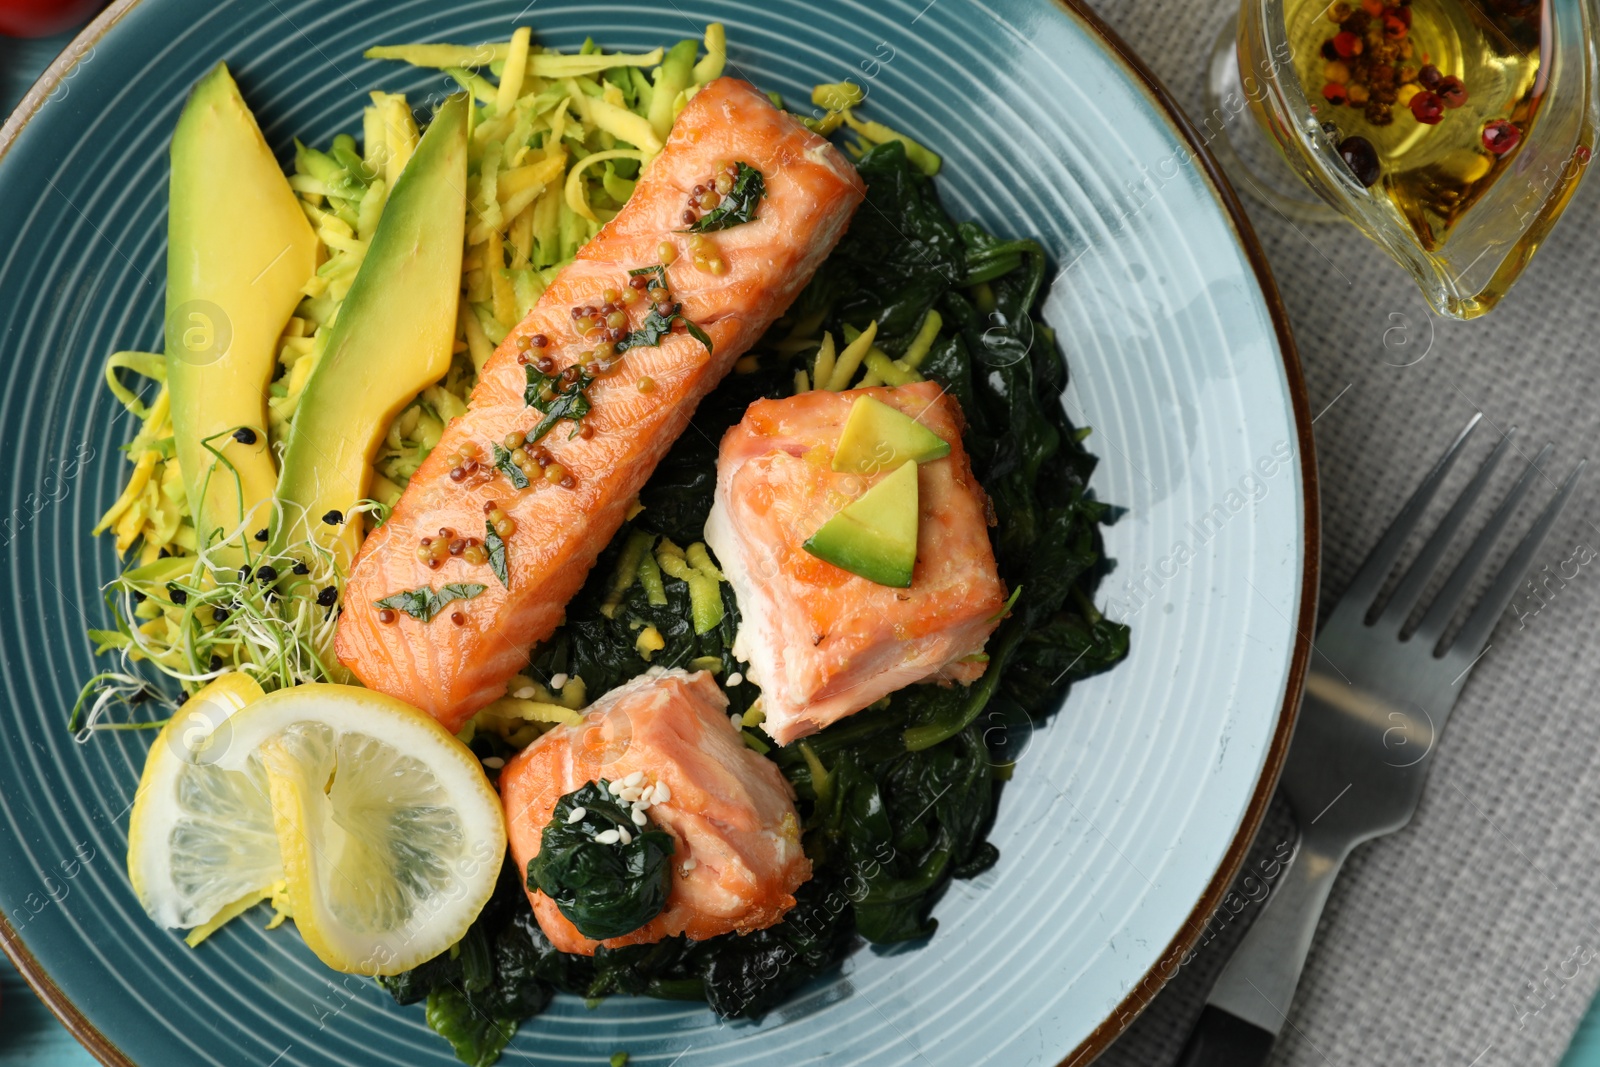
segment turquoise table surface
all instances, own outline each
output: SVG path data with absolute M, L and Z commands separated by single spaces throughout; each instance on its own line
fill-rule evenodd
M 0 1063 L 7 1067 L 94 1067 L 96 1061 L 53 1017 L 27 986 L 8 960 L 0 956 Z
M 1574 1040 L 1562 1062 L 1562 1067 L 1600 1067 L 1600 1001 L 1596 1001 L 1589 1010 L 1574 1036 Z
M 94 1059 L 57 1023 L 9 963 L 0 956 L 0 1067 L 94 1067 Z M 0 37 L 0 115 L 7 115 L 39 73 L 69 41 L 70 34 L 36 40 L 21 41 Z M 1600 1067 L 1600 1001 L 1596 1002 L 1580 1025 L 1561 1067 Z

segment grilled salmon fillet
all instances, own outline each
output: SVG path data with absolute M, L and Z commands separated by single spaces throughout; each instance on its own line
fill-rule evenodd
M 816 390 L 780 400 L 757 400 L 721 442 L 715 500 L 704 535 L 736 594 L 742 622 L 733 652 L 750 665 L 748 676 L 762 688 L 763 730 L 781 744 L 806 736 L 904 686 L 923 680 L 970 683 L 985 670 L 980 653 L 997 624 L 1006 598 L 987 532 L 988 500 L 973 474 L 960 437 L 964 421 L 957 401 L 932 380 L 900 387 L 878 387 L 839 392 Z M 858 396 L 870 396 L 921 422 L 951 445 L 948 456 L 918 466 L 919 525 L 916 563 L 909 589 L 889 587 L 851 573 L 808 553 L 802 544 L 837 512 L 890 472 L 862 475 L 832 471 L 831 462 L 851 408 Z
M 465 414 L 455 419 L 411 480 L 389 519 L 365 541 L 351 568 L 336 643 L 337 658 L 367 686 L 409 701 L 454 730 L 501 694 L 536 642 L 548 637 L 658 462 L 688 424 L 697 404 L 798 294 L 838 241 L 865 192 L 858 174 L 836 150 L 743 82 L 722 78 L 704 87 L 682 111 L 663 149 L 645 169 L 627 205 L 579 252 L 485 365 Z M 631 271 L 663 263 L 671 299 L 708 338 L 711 351 L 684 326 L 632 348 L 581 392 L 591 409 L 581 422 L 561 420 L 527 451 L 545 450 L 527 488 L 517 489 L 510 471 L 494 467 L 496 446 L 510 434 L 531 432 L 543 415 L 524 395 L 539 365 L 556 376 L 596 348 L 595 326 L 580 336 L 584 310 L 606 306 L 606 293 L 628 289 Z M 765 187 L 752 219 L 704 235 L 715 256 L 694 255 L 685 222 L 692 192 L 739 163 L 759 171 Z M 418 557 L 424 539 L 486 540 L 485 514 L 496 507 L 512 521 L 504 538 L 507 585 L 477 550 L 436 560 Z M 485 587 L 435 613 L 379 608 L 376 601 L 414 590 L 439 590 L 449 584 Z M 631 336 L 645 331 L 650 299 L 623 309 Z
M 747 748 L 726 715 L 727 699 L 708 673 L 655 669 L 605 694 L 589 708 L 582 723 L 550 729 L 503 769 L 500 782 L 512 855 L 526 884 L 527 866 L 541 848 L 541 835 L 562 796 L 594 781 L 618 782 L 639 771 L 645 787 L 665 782 L 671 797 L 649 808 L 649 817 L 673 839 L 672 884 L 663 912 L 633 933 L 599 942 L 585 938 L 542 891 L 528 888 L 538 924 L 558 950 L 592 956 L 599 943 L 611 947 L 653 942 L 679 933 L 697 941 L 733 931 L 746 932 L 775 924 L 794 903 L 793 891 L 811 876 L 810 864 L 803 851 L 792 789 L 773 763 Z

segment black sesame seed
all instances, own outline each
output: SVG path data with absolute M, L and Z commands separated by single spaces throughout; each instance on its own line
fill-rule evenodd
M 254 537 L 256 541 L 265 543 L 268 539 L 268 531 L 264 528 L 257 531 Z
M 210 670 L 217 671 L 221 669 L 223 665 L 223 659 L 218 655 L 213 655 L 210 660 Z
M 250 567 L 241 567 L 239 573 L 239 581 L 242 583 L 246 583 L 250 581 L 252 573 Z
M 173 585 L 168 585 L 169 597 L 172 603 L 179 606 L 186 604 L 188 596 L 186 591 Z
M 226 622 L 231 613 L 227 608 L 219 607 L 213 607 L 213 618 L 215 623 L 220 624 Z
M 238 442 L 244 445 L 252 445 L 256 443 L 257 435 L 255 431 L 248 427 L 242 427 L 233 432 L 232 437 Z
M 325 524 L 332 525 L 338 525 L 344 522 L 344 517 L 341 511 L 333 509 L 327 512 L 322 516 L 322 520 Z
M 296 562 L 292 569 L 294 574 L 303 576 L 309 574 L 309 566 L 303 562 Z
M 322 606 L 327 607 L 331 607 L 336 603 L 338 595 L 337 588 L 331 585 L 325 587 L 319 591 L 317 598 L 317 603 Z
M 269 565 L 263 565 L 256 570 L 255 575 L 258 581 L 265 583 L 270 583 L 276 581 L 278 577 L 278 573 L 276 569 Z

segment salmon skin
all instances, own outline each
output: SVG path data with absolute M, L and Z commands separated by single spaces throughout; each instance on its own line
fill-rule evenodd
M 723 78 L 708 84 L 689 102 L 622 210 L 587 243 L 485 365 L 464 414 L 453 420 L 409 484 L 388 520 L 367 538 L 351 567 L 335 646 L 339 660 L 367 686 L 413 703 L 454 732 L 475 712 L 500 696 L 535 644 L 551 635 L 600 552 L 621 526 L 636 495 L 690 419 L 698 403 L 795 298 L 839 240 L 865 193 L 863 182 L 842 155 L 744 82 Z M 677 251 L 664 276 L 683 318 L 703 332 L 710 348 L 682 325 L 634 348 L 585 388 L 538 393 L 553 410 L 591 406 L 582 421 L 560 420 L 540 440 L 553 481 L 533 467 L 529 487 L 518 489 L 509 468 L 495 468 L 496 448 L 510 433 L 530 433 L 544 417 L 526 396 L 541 360 L 551 376 L 576 365 L 598 342 L 577 332 L 582 309 L 603 307 L 606 292 L 627 290 L 631 272 L 661 264 L 663 242 Z M 696 265 L 684 219 L 691 192 L 738 162 L 759 170 L 765 187 L 753 219 L 705 234 L 727 270 L 718 274 Z M 507 587 L 489 564 L 455 553 L 433 562 L 418 557 L 423 539 L 486 540 L 485 513 L 498 506 L 515 526 L 504 538 Z M 630 338 L 650 326 L 648 298 L 625 310 Z M 385 612 L 375 602 L 418 589 L 425 592 Z M 437 611 L 438 594 L 452 584 L 457 598 Z
M 620 782 L 638 771 L 645 789 L 664 782 L 671 796 L 648 809 L 649 818 L 673 839 L 672 884 L 663 912 L 628 935 L 597 942 L 584 937 L 550 898 L 534 887 L 527 888 L 538 924 L 558 950 L 592 956 L 599 943 L 613 949 L 683 934 L 694 940 L 773 926 L 795 902 L 793 893 L 812 873 L 803 851 L 792 789 L 775 764 L 747 748 L 728 718 L 726 696 L 708 673 L 654 669 L 597 699 L 579 724 L 556 727 L 541 736 L 506 765 L 499 779 L 513 859 L 526 887 L 528 863 L 540 852 L 543 831 L 562 796 L 594 781 Z
M 961 437 L 964 422 L 958 402 L 934 381 L 898 387 L 874 387 L 841 392 L 815 390 L 783 399 L 757 401 L 721 441 L 714 505 L 704 533 L 735 593 L 742 618 L 733 653 L 749 664 L 748 677 L 762 688 L 763 729 L 781 745 L 812 733 L 911 683 L 926 681 L 970 683 L 985 671 L 982 649 L 999 622 L 1006 597 L 987 533 L 989 502 L 973 474 Z M 951 445 L 948 456 L 918 465 L 919 524 L 917 557 L 909 589 L 880 585 L 811 555 L 802 545 L 829 518 L 890 472 L 862 475 L 832 471 L 833 455 L 854 401 L 869 395 L 917 420 Z

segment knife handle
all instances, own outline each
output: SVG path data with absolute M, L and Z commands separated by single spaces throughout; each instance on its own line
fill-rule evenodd
M 1174 1067 L 1258 1067 L 1265 1062 L 1275 1043 L 1276 1035 L 1237 1017 L 1218 1007 L 1207 1004 Z

